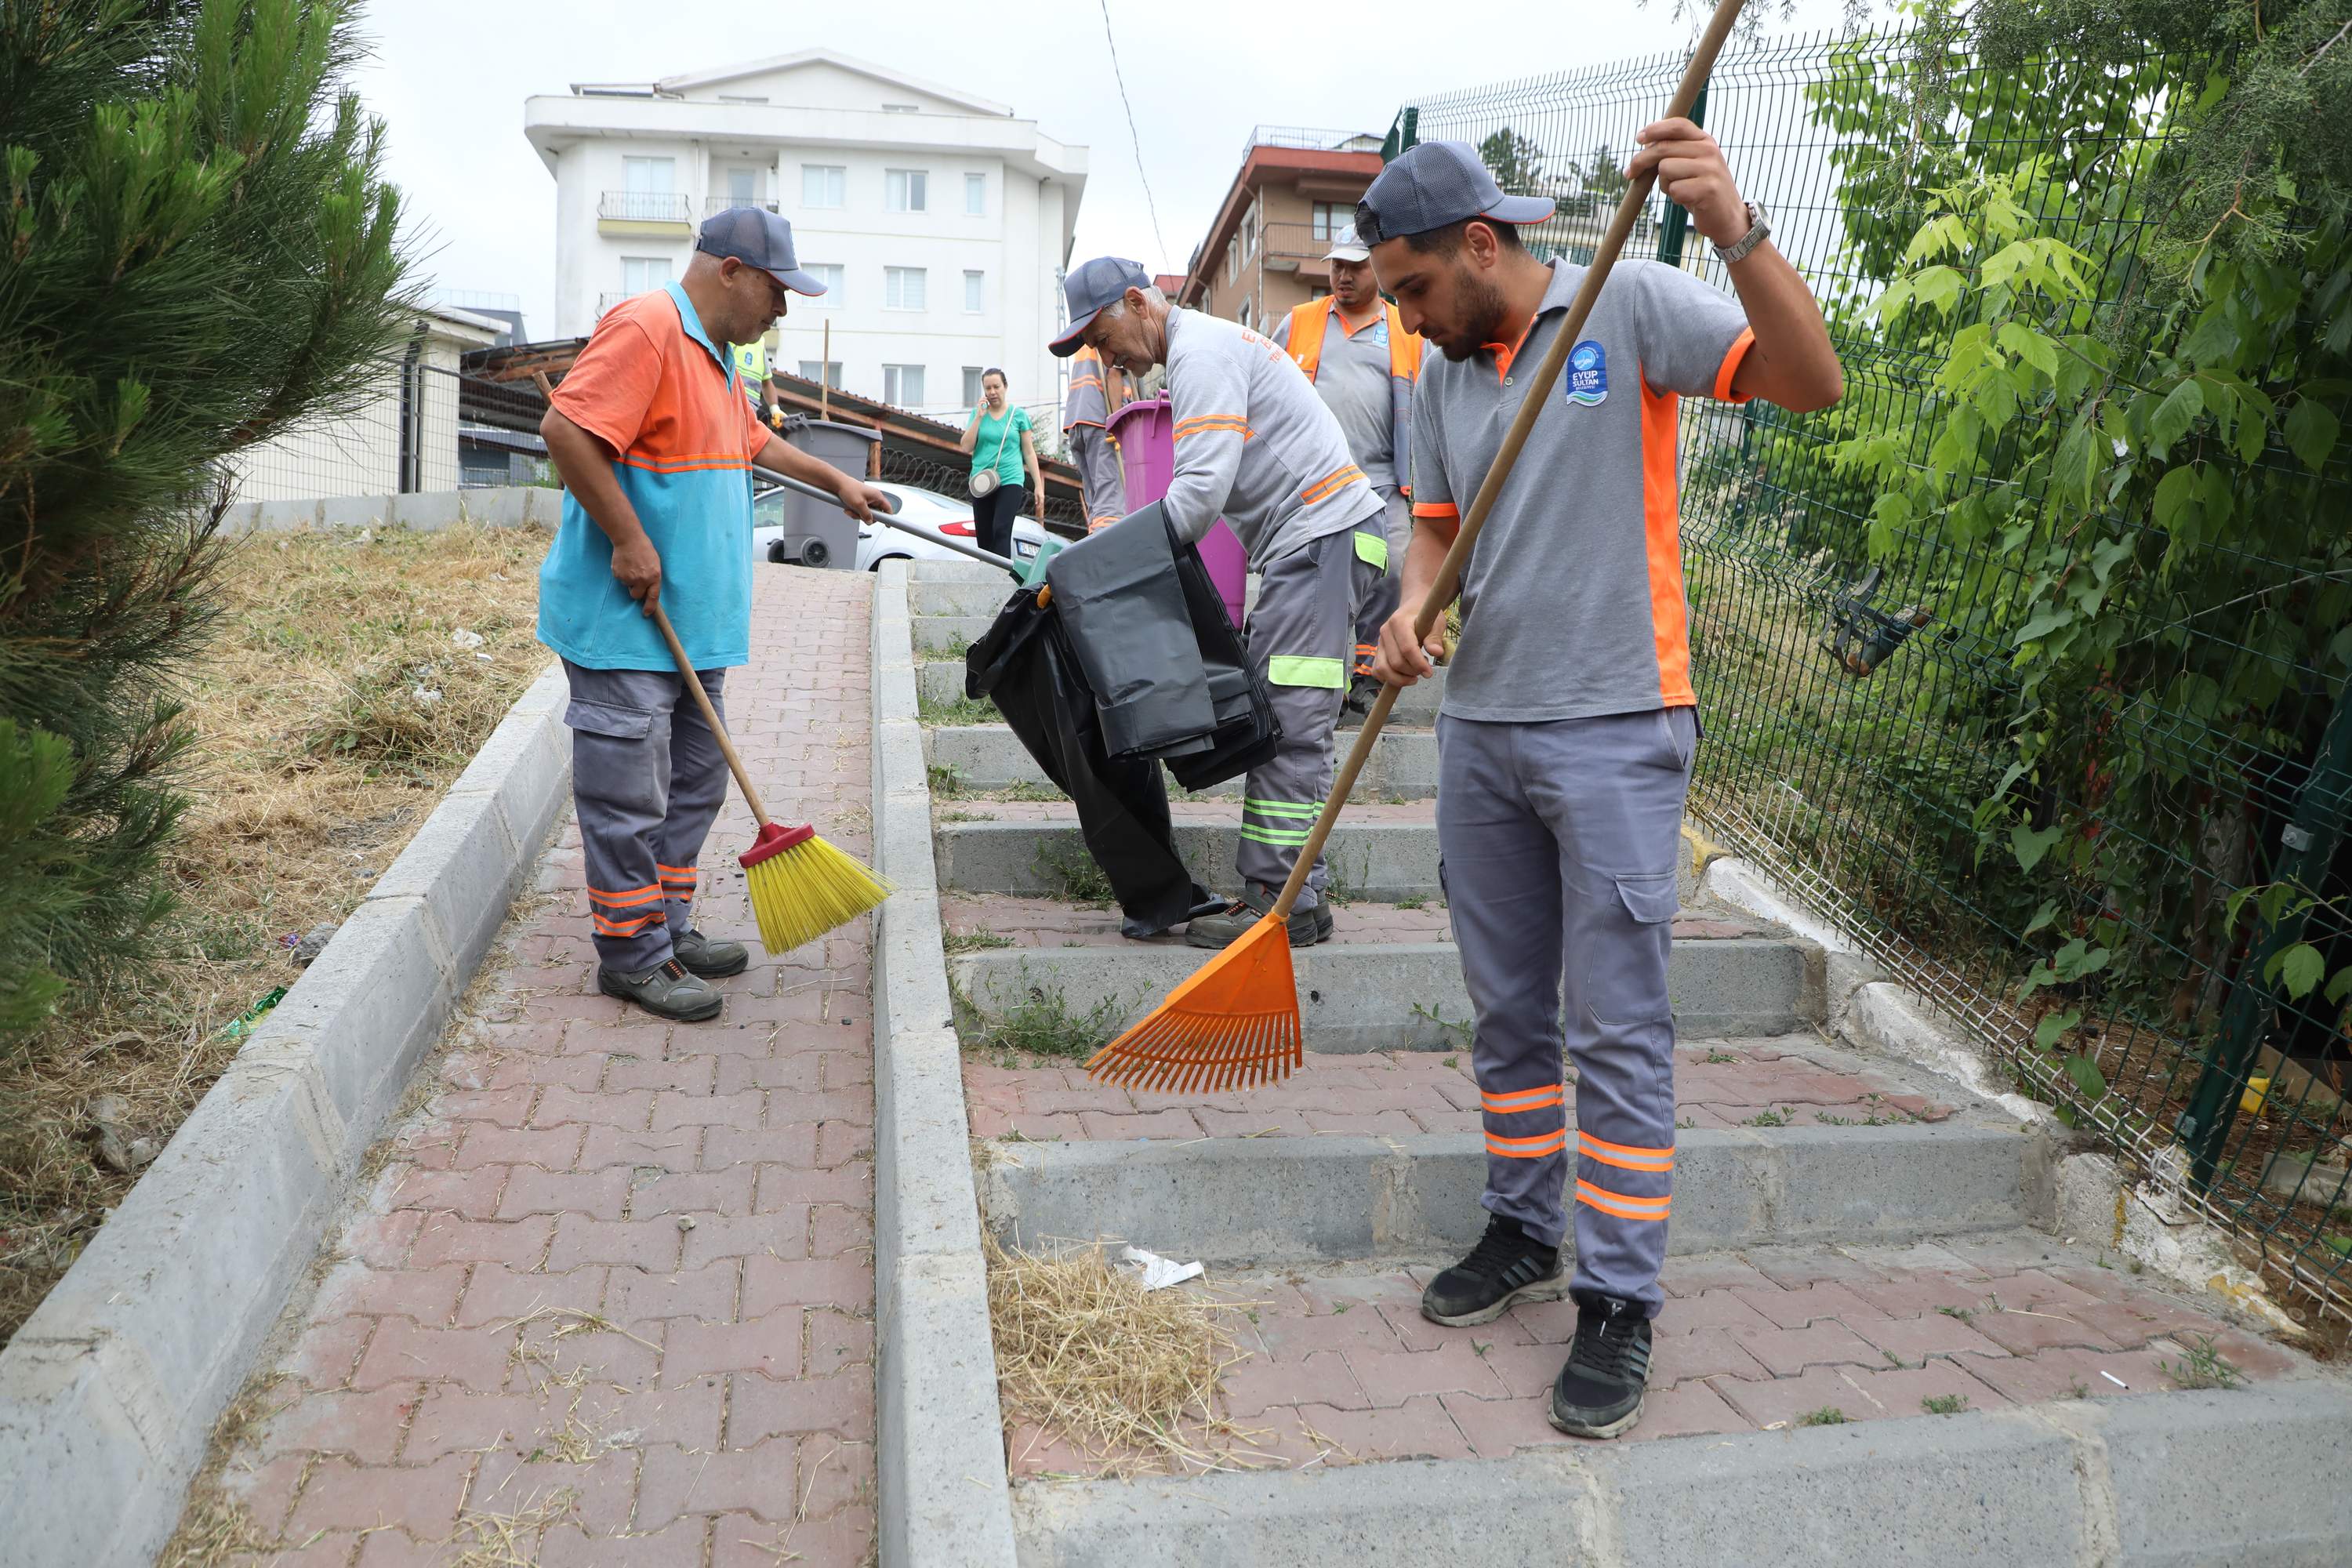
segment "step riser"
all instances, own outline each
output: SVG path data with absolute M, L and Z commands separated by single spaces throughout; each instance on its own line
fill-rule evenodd
M 1350 1568 L 1422 1568 L 1428 1563 L 1600 1565 L 1630 1563 L 1669 1568 L 1735 1563 L 1753 1568 L 1923 1561 L 2063 1568 L 2093 1562 L 2129 1568 L 2177 1568 L 2218 1562 L 2319 1565 L 2343 1563 L 2352 1534 L 2352 1495 L 2340 1482 L 2341 1456 L 2352 1443 L 2352 1405 L 2330 1379 L 2221 1392 L 2145 1394 L 1951 1417 L 1926 1416 L 1748 1435 L 1549 1447 L 1494 1460 L 1393 1461 L 1129 1482 L 1035 1481 L 1016 1488 L 1014 1508 L 1023 1568 L 1174 1568 L 1192 1563 L 1348 1563 Z M 2195 1455 L 2196 1486 L 2182 1484 L 2184 1456 Z
M 1442 668 L 1435 677 L 1406 689 L 1394 706 L 1385 734 L 1396 733 L 1397 730 L 1427 729 L 1434 726 L 1444 687 Z M 944 704 L 965 697 L 966 667 L 960 661 L 933 657 L 918 665 L 919 693 L 924 701 Z M 1360 715 L 1344 712 L 1340 721 L 1341 730 L 1352 730 L 1360 724 Z
M 1381 1139 L 1330 1136 L 1153 1142 L 999 1144 L 983 1181 L 988 1223 L 1005 1237 L 1115 1238 L 1217 1265 L 1269 1265 L 1459 1254 L 1483 1234 L 1486 1155 L 1478 1134 L 1449 1133 Z M 1885 1127 L 1801 1127 L 1763 1132 L 1692 1129 L 1678 1134 L 1669 1248 L 1674 1255 L 1826 1241 L 1853 1245 L 1906 1245 L 1927 1236 L 2020 1227 L 2031 1219 L 2035 1143 L 2009 1129 L 1958 1122 Z
M 1292 953 L 1307 1050 L 1338 1054 L 1391 1049 L 1467 1049 L 1471 1015 L 1454 946 L 1444 943 L 1384 944 L 1375 946 L 1328 943 Z M 1793 940 L 1743 938 L 1677 942 L 1670 963 L 1669 991 L 1678 1031 L 1685 1039 L 1783 1034 L 1808 1027 L 1820 1015 L 1821 986 L 1811 970 L 1819 952 Z M 1003 949 L 950 957 L 950 973 L 957 987 L 985 1015 L 1026 1002 L 1039 987 L 1058 991 L 1071 1015 L 1083 1016 L 1106 1001 L 1115 1001 L 1123 1026 L 1142 1016 L 1206 961 L 1201 949 L 1139 946 Z
M 926 753 L 931 765 L 954 768 L 963 787 L 988 792 L 1017 787 L 1051 788 L 1043 771 L 1011 730 L 993 725 L 937 726 L 926 733 Z M 1391 729 L 1384 731 L 1367 762 L 1351 798 L 1357 801 L 1433 798 L 1437 791 L 1435 737 L 1429 732 Z M 1245 781 L 1237 778 L 1198 794 L 1208 798 L 1240 798 Z M 1171 780 L 1169 786 L 1171 799 L 1182 794 Z
M 926 654 L 938 654 L 949 648 L 976 643 L 986 635 L 993 624 L 993 616 L 916 616 L 910 621 L 914 644 L 919 660 Z
M 969 892 L 1062 897 L 1066 884 L 1056 867 L 1089 864 L 1082 835 L 1075 826 L 1014 821 L 941 823 L 934 836 L 941 886 Z M 1392 903 L 1406 899 L 1434 900 L 1443 896 L 1438 881 L 1435 827 L 1407 824 L 1350 823 L 1343 816 L 1328 840 L 1325 858 L 1339 897 Z M 1172 830 L 1177 850 L 1197 880 L 1229 896 L 1239 891 L 1234 860 L 1240 839 L 1238 826 L 1180 823 Z

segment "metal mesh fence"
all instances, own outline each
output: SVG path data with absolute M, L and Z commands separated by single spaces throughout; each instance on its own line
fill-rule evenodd
M 447 365 L 397 357 L 356 368 L 352 374 L 367 390 L 357 410 L 337 418 L 311 422 L 235 455 L 230 460 L 237 501 L 281 502 L 440 491 L 488 486 L 542 485 L 554 482 L 537 428 L 543 406 L 534 391 L 471 377 Z
M 2015 1084 L 2105 1141 L 2232 1233 L 2250 1262 L 2309 1302 L 2352 1318 L 2347 1009 L 2320 985 L 2294 997 L 2275 972 L 2289 945 L 2315 948 L 2331 976 L 2351 964 L 2352 697 L 2344 450 L 2316 477 L 2276 449 L 2239 469 L 2237 507 L 2284 508 L 2284 524 L 2186 544 L 2126 514 L 2100 521 L 2168 574 L 2097 682 L 2063 702 L 2061 757 L 2016 785 L 2020 634 L 2005 614 L 2025 569 L 2005 531 L 1880 522 L 1873 483 L 1831 460 L 1833 445 L 1875 430 L 1923 462 L 1947 416 L 1932 381 L 1949 342 L 1895 341 L 1868 312 L 1927 212 L 1930 187 L 1966 173 L 2043 170 L 2034 225 L 2092 258 L 2103 331 L 2122 355 L 2145 351 L 2151 324 L 2144 266 L 2180 96 L 2204 85 L 2206 63 L 2154 56 L 2098 70 L 2003 70 L 1900 36 L 1754 41 L 1727 50 L 1699 109 L 1747 192 L 1771 212 L 1776 242 L 1811 279 L 1849 375 L 1845 401 L 1822 416 L 1694 403 L 1682 422 L 1682 517 L 1696 684 L 1706 726 L 1691 808 L 1714 835 L 1832 917 L 1865 952 L 1989 1040 Z M 1584 261 L 1615 204 L 1636 130 L 1661 112 L 1684 63 L 1670 55 L 1420 100 L 1399 116 L 1419 137 L 1475 143 L 1507 188 L 1554 197 L 1560 216 L 1524 233 L 1532 248 Z M 1678 210 L 1654 200 L 1633 247 L 1728 289 L 1723 268 Z M 2012 519 L 2045 502 L 2011 492 L 1996 459 L 1971 483 Z M 2024 794 L 2025 820 L 1990 828 L 1986 803 Z M 2283 901 L 2232 897 L 2265 889 L 2294 890 Z

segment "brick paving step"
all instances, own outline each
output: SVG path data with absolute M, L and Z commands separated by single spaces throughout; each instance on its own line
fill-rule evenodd
M 1398 700 L 1384 733 L 1412 728 L 1427 729 L 1434 724 L 1444 688 L 1445 670 L 1441 667 L 1434 677 L 1407 689 Z M 942 705 L 951 703 L 965 696 L 966 668 L 961 658 L 924 658 L 918 665 L 919 697 L 925 702 Z M 1339 724 L 1343 731 L 1351 731 L 1360 723 L 1360 715 L 1343 714 Z
M 1071 890 L 1073 872 L 1084 887 L 1095 875 L 1074 806 L 1064 801 L 945 801 L 936 812 L 935 848 L 941 887 L 961 891 L 1051 897 Z M 1433 801 L 1352 805 L 1335 825 L 1325 850 L 1337 897 L 1352 901 L 1424 903 L 1441 899 Z M 1239 800 L 1171 800 L 1171 812 L 1177 849 L 1196 879 L 1230 897 L 1240 889 L 1234 868 L 1243 816 Z
M 1025 747 L 1009 727 L 1000 724 L 929 726 L 923 735 L 927 760 L 932 768 L 950 770 L 959 787 L 978 791 L 1055 790 Z M 1434 731 L 1386 725 L 1357 784 L 1349 806 L 1350 816 L 1366 805 L 1428 799 L 1435 795 L 1437 756 Z M 1166 784 L 1171 799 L 1240 799 L 1245 781 L 1235 778 L 1197 794 L 1184 791 L 1171 777 Z
M 1069 1018 L 1123 1027 L 1150 1009 L 1207 957 L 1175 935 L 1135 942 L 1119 936 L 1118 910 L 1004 895 L 945 895 L 941 900 L 950 980 L 983 1017 L 1000 1018 L 1012 1008 L 1057 1008 Z M 1357 902 L 1335 908 L 1336 940 L 1293 954 L 1308 1051 L 1458 1048 L 1465 1042 L 1469 1007 L 1444 909 Z M 1821 1012 L 1820 949 L 1773 926 L 1698 909 L 1677 921 L 1668 986 L 1679 1029 L 1686 1038 L 1782 1035 L 1809 1026 Z
M 1942 1561 L 2053 1568 L 2078 1563 L 2340 1563 L 2352 1556 L 2352 1512 L 2336 1476 L 2352 1433 L 2352 1394 L 2305 1357 L 2080 1249 L 2016 1231 L 1911 1246 L 1751 1249 L 1670 1259 L 1645 1416 L 1622 1441 L 1592 1444 L 1561 1436 L 1545 1420 L 1548 1390 L 1573 1330 L 1572 1305 L 1524 1306 L 1489 1326 L 1451 1331 L 1423 1321 L 1414 1305 L 1426 1268 L 1215 1277 L 1246 1359 L 1224 1371 L 1216 1413 L 1229 1429 L 1189 1432 L 1214 1470 L 1100 1480 L 1105 1461 L 1032 1427 L 1007 1434 L 1022 1563 L 1051 1568 L 1316 1561 L 1341 1552 L 1357 1568 L 1535 1563 L 1782 1565 Z M 2208 1347 L 2236 1369 L 2233 1388 L 2183 1391 L 2198 1351 Z

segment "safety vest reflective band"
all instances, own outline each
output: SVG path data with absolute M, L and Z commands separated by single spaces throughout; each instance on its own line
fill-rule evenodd
M 1319 365 L 1320 349 L 1328 319 L 1335 310 L 1328 296 L 1296 307 L 1291 314 L 1288 353 L 1311 382 L 1315 379 Z M 1400 312 L 1394 305 L 1384 301 L 1391 375 L 1410 382 L 1418 378 L 1424 340 L 1403 330 Z

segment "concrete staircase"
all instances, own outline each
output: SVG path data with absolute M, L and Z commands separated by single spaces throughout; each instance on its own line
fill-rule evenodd
M 1070 1059 L 964 1058 L 962 1080 L 983 1225 L 1007 1241 L 1106 1237 L 1207 1264 L 1214 1289 L 1249 1306 L 1215 1415 L 1193 1436 L 1213 1468 L 1121 1479 L 1048 1431 L 1008 1434 L 1012 1537 L 1021 1564 L 1265 1563 L 1345 1556 L 1352 1564 L 2352 1562 L 2352 1499 L 2332 1472 L 2352 1439 L 2352 1400 L 2333 1374 L 2235 1319 L 2223 1302 L 2163 1291 L 2096 1238 L 2054 1235 L 2056 1142 L 1963 1089 L 1832 1038 L 1821 950 L 1774 923 L 1685 891 L 1669 985 L 1678 1021 L 1675 1209 L 1650 1405 L 1633 1438 L 1608 1446 L 1571 1442 L 1545 1423 L 1544 1400 L 1574 1326 L 1571 1304 L 1528 1306 L 1481 1330 L 1438 1329 L 1414 1310 L 1421 1286 L 1478 1237 L 1485 1156 L 1467 1054 L 1469 1013 L 1435 871 L 1433 735 L 1411 725 L 1381 740 L 1382 797 L 1349 810 L 1333 841 L 1339 939 L 1296 955 L 1309 1064 L 1284 1084 L 1237 1095 L 1140 1096 L 1092 1084 Z M 948 977 L 969 1030 L 1046 1006 L 1101 1035 L 1145 1013 L 1203 957 L 1177 941 L 1124 942 L 1113 910 L 1089 904 L 1076 823 L 1000 725 L 931 729 L 933 866 Z M 957 568 L 918 565 L 908 586 L 914 668 L 926 694 L 945 677 L 919 650 L 978 634 L 1002 592 Z M 1181 849 L 1203 881 L 1229 890 L 1239 802 L 1223 795 L 1174 802 Z

